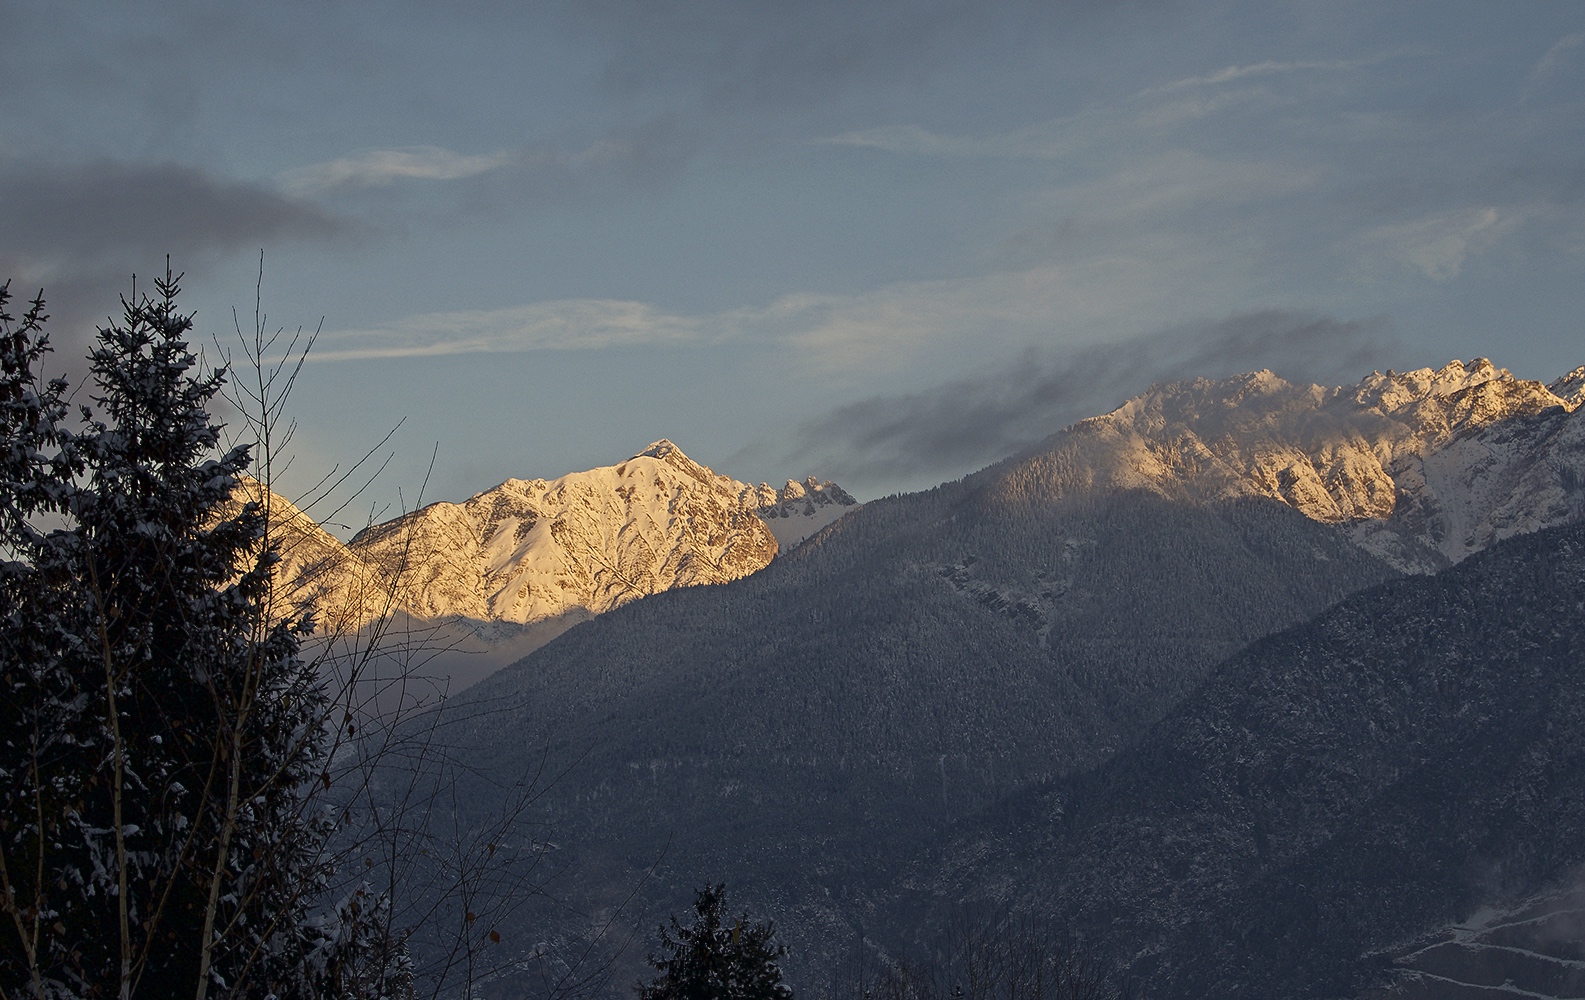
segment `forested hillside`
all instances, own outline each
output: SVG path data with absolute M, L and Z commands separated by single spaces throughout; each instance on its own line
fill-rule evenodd
M 939 855 L 915 869 L 916 886 L 930 895 L 1005 894 L 1062 915 L 1134 960 L 1158 998 L 1351 996 L 1385 975 L 1393 947 L 1569 881 L 1585 857 L 1585 678 L 1578 665 L 1585 638 L 1585 527 L 1573 525 L 1510 540 L 1434 577 L 1408 577 L 1359 593 L 1314 620 L 1259 642 L 1221 667 L 1141 744 L 1089 773 L 1043 784 L 986 813 L 960 832 L 945 868 Z
M 484 714 L 451 736 L 486 771 L 501 777 L 538 767 L 546 752 L 572 769 L 543 799 L 540 813 L 573 869 L 600 875 L 584 906 L 610 905 L 663 854 L 631 917 L 642 927 L 703 879 L 724 878 L 783 920 L 800 978 L 816 976 L 856 939 L 874 897 L 889 894 L 905 863 L 950 826 L 1027 782 L 1093 764 L 1136 739 L 1217 661 L 1257 637 L 1310 616 L 1347 593 L 1395 574 L 1332 528 L 1268 500 L 1202 507 L 1180 504 L 1140 491 L 1062 499 L 1045 505 L 1004 499 L 990 480 L 951 485 L 928 493 L 871 503 L 753 577 L 722 587 L 669 592 L 608 613 L 467 692 L 451 711 Z

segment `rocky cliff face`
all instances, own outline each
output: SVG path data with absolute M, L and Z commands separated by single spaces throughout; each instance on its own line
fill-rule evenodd
M 1426 572 L 1451 564 L 1497 540 L 1570 520 L 1582 514 L 1579 483 L 1585 471 L 1585 422 L 1572 416 L 1585 394 L 1585 368 L 1550 384 L 1518 379 L 1481 358 L 1466 365 L 1456 360 L 1439 370 L 1374 373 L 1353 387 L 1300 386 L 1265 371 L 1215 381 L 1201 379 L 1156 387 L 1106 415 L 1083 421 L 1048 442 L 1049 450 L 1022 464 L 1005 484 L 1015 494 L 1075 493 L 1095 488 L 1141 488 L 1194 502 L 1259 496 L 1280 501 L 1320 522 L 1351 525 L 1356 542 L 1404 570 Z
M 840 487 L 811 479 L 779 489 L 740 483 L 694 462 L 671 442 L 661 439 L 623 463 L 547 480 L 511 480 L 461 503 L 440 502 L 361 532 L 345 547 L 299 515 L 293 537 L 302 552 L 282 564 L 289 589 L 363 624 L 395 609 L 422 619 L 461 618 L 523 625 L 575 613 L 601 613 L 638 598 L 673 588 L 727 582 L 760 570 L 778 553 L 857 505 Z

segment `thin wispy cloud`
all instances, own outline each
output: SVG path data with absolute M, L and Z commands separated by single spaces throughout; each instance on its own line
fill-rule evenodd
M 373 150 L 287 171 L 279 177 L 282 188 L 297 193 L 315 193 L 335 189 L 353 189 L 385 186 L 403 180 L 449 181 L 473 177 L 508 166 L 521 159 L 521 154 L 506 151 L 477 155 L 460 154 L 440 147 L 423 146 L 403 149 Z
M 508 149 L 482 154 L 465 154 L 434 146 L 373 150 L 285 171 L 275 177 L 278 189 L 298 198 L 384 190 L 402 190 L 413 184 L 447 184 L 466 199 L 474 211 L 482 205 L 501 207 L 555 198 L 600 176 L 649 179 L 668 175 L 693 152 L 693 139 L 673 122 L 662 118 L 633 129 L 617 130 L 576 149 Z
M 1183 150 L 1137 161 L 1118 173 L 1030 196 L 1028 207 L 1032 217 L 1060 219 L 1080 211 L 1085 224 L 1105 232 L 1100 241 L 1072 247 L 1036 226 L 997 250 L 1003 266 L 963 277 L 886 283 L 855 293 L 799 292 L 723 310 L 686 315 L 643 302 L 597 299 L 557 300 L 500 309 L 418 315 L 376 327 L 326 333 L 316 357 L 328 361 L 550 350 L 594 350 L 633 345 L 683 346 L 745 341 L 776 351 L 790 370 L 804 376 L 866 376 L 964 357 L 1005 356 L 1030 343 L 1083 343 L 1164 325 L 1187 310 L 1213 309 L 1216 298 L 1232 293 L 1245 302 L 1258 300 L 1262 290 L 1247 268 L 1218 268 L 1219 250 L 1181 225 L 1208 206 L 1260 205 L 1314 187 L 1318 174 L 1302 166 L 1219 160 Z
M 705 337 L 705 323 L 699 319 L 666 313 L 640 302 L 593 299 L 577 299 L 544 302 L 496 310 L 474 310 L 414 315 L 380 327 L 329 331 L 322 335 L 312 356 L 316 361 L 342 361 L 542 350 L 595 350 L 624 345 L 695 342 Z
M 1043 206 L 1085 206 L 1087 217 L 1106 220 L 1114 227 L 1127 225 L 1131 220 L 1148 219 L 1154 223 L 1171 214 L 1213 206 L 1224 210 L 1258 204 L 1311 190 L 1319 185 L 1324 174 L 1313 165 L 1211 157 L 1190 151 L 1170 150 L 1154 156 L 1138 158 L 1099 178 L 1056 187 L 1033 200 Z
M 1201 269 L 1205 261 L 1193 248 L 1157 239 L 1137 247 L 973 277 L 892 284 L 861 295 L 806 298 L 799 309 L 784 308 L 771 330 L 793 352 L 803 370 L 820 375 L 905 369 L 917 358 L 951 355 L 970 356 L 1001 353 L 1027 343 L 1080 343 L 1158 324 L 1206 303 L 1207 280 Z
M 1585 43 L 1585 32 L 1575 32 L 1563 37 L 1553 44 L 1534 65 L 1526 76 L 1525 83 L 1521 96 L 1521 102 L 1529 99 L 1537 88 L 1542 87 L 1571 61 L 1573 51 Z
M 762 307 L 750 307 L 698 315 L 681 315 L 638 301 L 606 299 L 553 300 L 493 310 L 472 310 L 415 315 L 376 327 L 328 331 L 320 337 L 312 358 L 318 361 L 350 361 L 374 359 L 435 357 L 454 354 L 513 353 L 544 350 L 583 351 L 642 345 L 696 346 L 751 336 L 772 339 L 814 327 L 852 303 L 842 297 L 815 295 L 788 295 Z
M 1500 239 L 1523 221 L 1521 214 L 1487 205 L 1432 214 L 1411 221 L 1372 228 L 1360 235 L 1359 242 L 1365 252 L 1365 260 L 1372 263 L 1384 257 L 1402 267 L 1408 267 L 1435 281 L 1446 281 L 1458 275 L 1470 257 Z
M 1560 63 L 1567 58 L 1569 52 L 1585 43 L 1585 32 L 1576 32 L 1563 37 L 1553 45 L 1548 50 L 1532 69 L 1529 76 L 1535 78 L 1543 76 L 1557 69 Z
M 936 133 L 914 124 L 902 124 L 850 130 L 815 140 L 822 144 L 876 149 L 889 152 L 943 155 L 985 155 L 986 151 L 994 148 L 995 142 Z
M 1262 95 L 1247 88 L 1228 88 L 1224 86 L 1253 78 L 1319 71 L 1347 71 L 1387 57 L 1370 60 L 1270 61 L 1227 67 L 1212 73 L 1180 79 L 1157 87 L 1148 88 L 1120 101 L 1093 106 L 1075 113 L 988 136 L 951 135 L 932 131 L 917 124 L 896 124 L 849 130 L 817 139 L 820 144 L 874 149 L 893 153 L 950 157 L 1055 159 L 1070 156 L 1082 150 L 1112 145 L 1143 134 L 1158 135 L 1214 115 L 1262 101 Z M 1195 94 L 1195 90 L 1221 90 L 1215 94 Z
M 1330 60 L 1284 61 L 1266 60 L 1257 63 L 1229 66 L 1211 73 L 1179 79 L 1159 87 L 1146 90 L 1144 94 L 1162 93 L 1197 87 L 1216 86 L 1254 77 L 1261 77 L 1309 71 L 1343 71 L 1356 68 L 1363 63 L 1353 60 Z
M 961 278 L 891 283 L 857 294 L 795 293 L 762 304 L 689 315 L 634 301 L 589 299 L 547 301 L 509 308 L 416 315 L 375 327 L 330 331 L 321 336 L 313 358 L 323 362 L 549 350 L 592 350 L 647 345 L 694 347 L 735 341 L 751 342 L 778 354 L 790 372 L 819 376 L 848 376 L 904 369 L 924 358 L 964 351 L 965 337 L 974 343 L 973 353 L 1004 353 L 1030 341 L 1078 343 L 1162 323 L 1183 310 L 1208 306 L 1207 281 L 1193 248 L 1157 240 L 1137 253 L 1106 253 L 1077 260 Z
M 846 131 L 817 139 L 817 144 L 873 149 L 889 153 L 948 157 L 1026 159 L 1058 159 L 1103 143 L 1137 121 L 1119 112 L 1091 110 L 1030 125 L 1016 130 L 985 136 L 951 135 L 932 131 L 916 124 L 888 125 Z

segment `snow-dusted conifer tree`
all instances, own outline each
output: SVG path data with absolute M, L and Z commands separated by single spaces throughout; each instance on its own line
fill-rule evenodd
M 673 916 L 669 929 L 661 927 L 663 955 L 651 955 L 648 962 L 660 973 L 652 982 L 638 986 L 639 1000 L 792 1000 L 792 989 L 783 983 L 778 961 L 786 955 L 786 948 L 775 941 L 772 921 L 750 921 L 745 914 L 726 927 L 725 887 L 719 883 L 696 891 L 694 923 L 686 928 Z
M 326 890 L 323 846 L 330 829 L 311 791 L 328 782 L 328 701 L 317 670 L 298 655 L 306 622 L 271 618 L 268 596 L 274 554 L 264 545 L 265 521 L 255 505 L 236 506 L 232 496 L 249 462 L 246 446 L 224 451 L 208 410 L 225 372 L 203 374 L 186 340 L 193 321 L 176 309 L 177 280 L 168 272 L 153 296 L 125 300 L 122 320 L 103 329 L 90 356 L 95 405 L 75 432 L 62 430 L 62 383 L 40 384 L 35 368 L 45 347 L 40 303 L 18 324 L 0 319 L 0 504 L 4 562 L 0 580 L 0 666 L 4 672 L 0 727 L 0 988 L 10 997 L 299 997 L 341 995 L 341 969 L 357 965 L 360 930 L 340 906 L 314 911 Z M 61 526 L 42 532 L 30 520 L 52 514 Z
M 89 775 L 79 737 L 85 703 L 62 652 L 80 621 L 67 602 L 59 547 L 35 525 L 35 517 L 63 514 L 78 469 L 62 420 L 66 414 L 64 380 L 43 381 L 37 366 L 49 351 L 42 297 L 36 298 L 19 323 L 7 311 L 10 283 L 0 288 L 0 672 L 0 905 L 4 946 L 0 948 L 0 986 L 8 996 L 72 994 L 65 964 L 71 958 L 64 918 L 84 889 L 82 852 L 63 850 L 74 805 L 84 794 Z

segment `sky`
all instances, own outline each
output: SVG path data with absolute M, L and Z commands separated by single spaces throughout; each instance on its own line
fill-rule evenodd
M 1173 2 L 1169 0 L 560 0 L 537 3 L 0 3 L 0 277 L 22 298 L 44 289 L 58 366 L 76 375 L 93 330 L 172 259 L 208 360 L 231 354 L 261 301 L 268 330 L 319 332 L 290 399 L 295 460 L 281 481 L 290 493 L 371 453 L 384 471 L 345 519 L 387 516 L 420 500 L 462 499 L 508 478 L 549 477 L 622 460 L 662 436 L 716 470 L 753 483 L 815 475 L 869 498 L 955 479 L 1165 379 L 1270 368 L 1287 377 L 1341 385 L 1369 373 L 1485 356 L 1522 377 L 1550 380 L 1585 362 L 1585 6 L 1572 2 Z

